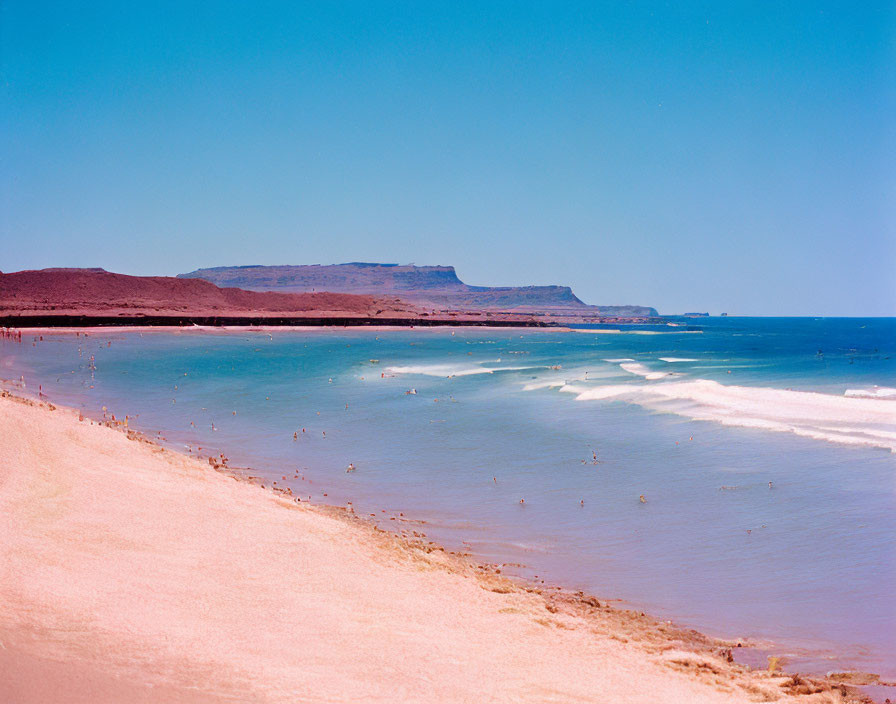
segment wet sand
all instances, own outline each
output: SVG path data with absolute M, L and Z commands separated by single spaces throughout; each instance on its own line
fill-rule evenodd
M 212 469 L 208 465 L 79 416 L 76 412 L 6 395 L 0 398 L 0 700 L 20 702 L 68 701 L 477 702 L 740 702 L 767 701 L 832 702 L 849 700 L 845 688 L 764 671 L 751 671 L 728 661 L 727 645 L 636 613 L 612 609 L 598 599 L 517 583 L 425 542 L 409 542 L 336 508 L 310 506 Z

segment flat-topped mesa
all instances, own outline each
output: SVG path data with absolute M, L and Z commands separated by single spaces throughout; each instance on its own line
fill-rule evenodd
M 201 269 L 181 275 L 177 278 L 197 278 L 206 280 L 221 286 L 233 286 L 256 291 L 280 291 L 301 292 L 326 291 L 367 294 L 397 291 L 462 290 L 470 288 L 459 280 L 453 267 L 447 266 L 423 266 L 354 262 L 334 265 L 233 266 Z
M 491 287 L 467 285 L 459 279 L 453 266 L 424 266 L 353 262 L 333 265 L 238 266 L 207 268 L 179 275 L 179 278 L 200 278 L 222 286 L 236 286 L 247 290 L 297 292 L 327 291 L 374 295 L 396 295 L 413 304 L 446 310 L 469 311 L 481 310 L 506 311 L 601 317 L 606 316 L 654 317 L 658 314 L 654 308 L 639 306 L 590 306 L 581 301 L 568 286 Z

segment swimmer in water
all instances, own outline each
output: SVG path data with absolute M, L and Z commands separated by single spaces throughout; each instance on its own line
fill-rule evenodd
M 350 463 L 347 468 L 346 470 L 347 474 L 349 472 L 353 472 L 355 471 L 355 467 L 353 463 Z
M 639 496 L 639 501 L 642 503 L 646 503 L 647 501 L 644 494 L 643 494 Z

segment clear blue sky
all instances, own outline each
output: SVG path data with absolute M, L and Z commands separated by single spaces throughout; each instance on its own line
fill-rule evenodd
M 173 274 L 214 265 L 377 261 L 455 265 L 462 279 L 474 285 L 569 284 L 587 302 L 647 304 L 669 313 L 690 310 L 768 315 L 896 315 L 896 5 L 892 2 L 623 2 L 205 3 L 49 2 L 5 0 L 0 4 L 2 79 L 0 126 L 0 270 L 91 265 L 132 274 Z

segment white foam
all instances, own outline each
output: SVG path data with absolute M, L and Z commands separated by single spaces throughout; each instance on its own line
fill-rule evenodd
M 887 399 L 896 399 L 896 388 L 874 386 L 869 389 L 847 389 L 843 394 L 848 397 L 864 398 Z
M 562 380 L 549 380 L 547 381 L 536 381 L 527 383 L 523 386 L 523 390 L 529 391 L 547 388 L 556 388 L 564 386 L 566 382 Z
M 557 388 L 575 382 L 596 382 L 603 379 L 618 378 L 624 375 L 614 367 L 608 367 L 601 365 L 596 368 L 592 366 L 586 367 L 578 367 L 560 370 L 553 370 L 548 373 L 536 376 L 522 386 L 524 391 L 529 391 L 548 388 Z
M 602 360 L 605 361 L 609 363 L 618 363 L 633 362 L 636 360 L 629 358 L 616 358 L 614 359 L 606 359 Z
M 559 389 L 560 392 L 569 393 L 582 394 L 589 391 L 589 387 L 564 383 Z
M 649 373 L 649 370 L 642 364 L 633 361 L 631 362 L 624 362 L 619 365 L 622 369 L 630 373 L 646 377 Z
M 609 329 L 582 329 L 574 328 L 572 332 L 590 334 L 623 334 L 646 335 L 661 335 L 702 334 L 703 330 L 685 330 L 667 331 L 645 330 L 631 330 Z
M 622 369 L 630 373 L 638 375 L 650 380 L 655 380 L 674 375 L 670 372 L 660 372 L 652 371 L 642 364 L 635 362 L 630 362 L 628 363 L 623 363 L 619 365 Z
M 886 399 L 839 396 L 821 393 L 756 387 L 728 386 L 709 380 L 698 379 L 657 384 L 630 384 L 608 385 L 589 388 L 566 386 L 559 390 L 576 394 L 577 401 L 616 399 L 634 403 L 654 410 L 673 413 L 696 420 L 712 421 L 726 425 L 764 429 L 834 442 L 885 448 L 896 453 L 896 403 Z
M 668 357 L 660 357 L 659 360 L 669 363 L 677 363 L 696 362 L 701 360 L 690 358 Z

